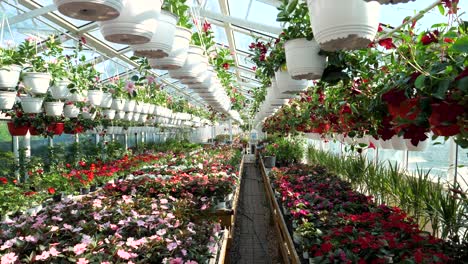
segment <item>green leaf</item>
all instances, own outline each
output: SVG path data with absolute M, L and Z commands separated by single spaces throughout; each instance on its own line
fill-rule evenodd
M 437 90 L 433 95 L 435 97 L 439 99 L 445 99 L 445 96 L 448 89 L 451 83 L 450 80 L 443 80 L 439 82 Z
M 420 89 L 424 86 L 424 82 L 426 77 L 425 75 L 421 75 L 416 79 L 415 83 L 415 87 L 418 89 Z
M 452 49 L 456 51 L 458 51 L 464 53 L 468 53 L 468 36 L 464 36 L 464 37 L 457 39 L 457 41 L 453 44 Z
M 290 2 L 287 8 L 287 13 L 290 14 L 296 9 L 298 2 L 298 0 L 292 0 L 292 2 Z
M 445 10 L 442 4 L 439 4 L 438 7 L 439 11 L 443 17 L 445 14 Z
M 457 82 L 457 86 L 464 94 L 468 93 L 468 77 L 466 77 L 461 79 Z

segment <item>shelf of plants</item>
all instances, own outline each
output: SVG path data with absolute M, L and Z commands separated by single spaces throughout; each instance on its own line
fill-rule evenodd
M 42 204 L 21 214 L 8 215 L 7 209 L 16 207 L 10 206 L 2 207 L 2 215 L 6 216 L 1 225 L 0 235 L 2 263 L 35 263 L 39 262 L 52 263 L 139 263 L 205 263 L 219 250 L 222 231 L 222 227 L 217 221 L 215 211 L 226 207 L 226 203 L 232 203 L 238 177 L 238 167 L 241 161 L 240 151 L 233 148 L 201 148 L 196 145 L 184 145 L 173 143 L 162 147 L 179 150 L 163 152 L 150 151 L 140 154 L 127 155 L 120 159 L 103 164 L 92 164 L 81 161 L 72 169 L 68 163 L 62 172 L 41 175 L 35 190 L 28 192 L 29 201 L 24 201 L 29 205 L 42 201 Z M 98 190 L 85 195 L 60 197 L 56 194 L 74 194 L 78 188 L 84 189 L 95 185 L 99 186 Z M 10 189 L 12 193 L 21 193 L 21 185 L 2 178 L 2 188 Z M 8 194 L 2 191 L 2 196 Z

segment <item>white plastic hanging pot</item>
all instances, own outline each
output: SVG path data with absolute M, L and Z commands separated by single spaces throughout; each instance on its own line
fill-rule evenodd
M 153 104 L 149 104 L 149 108 L 147 113 L 151 115 L 154 113 L 156 106 Z
M 62 102 L 45 102 L 44 107 L 45 105 L 45 111 L 47 116 L 61 116 L 63 112 L 64 108 L 64 103 Z
M 123 99 L 113 99 L 112 102 L 111 108 L 117 111 L 123 111 L 127 102 L 127 100 Z
M 133 112 L 135 110 L 136 102 L 135 100 L 126 100 L 125 105 L 123 110 L 127 112 Z
M 24 113 L 41 113 L 42 111 L 43 98 L 27 97 L 20 97 L 22 109 L 23 109 Z
M 145 123 L 147 120 L 148 115 L 146 114 L 141 114 L 139 117 L 138 122 Z
M 49 73 L 33 72 L 25 72 L 23 78 L 23 83 L 25 87 L 31 90 L 30 92 L 34 94 L 43 94 L 47 93 L 51 79 L 51 75 Z
M 145 103 L 144 102 L 143 107 L 142 113 L 145 114 L 149 114 L 151 109 L 151 113 L 152 113 L 151 104 L 147 103 Z
M 308 5 L 310 14 L 310 18 L 315 38 L 323 50 L 330 51 L 335 51 L 344 49 L 351 50 L 365 48 L 374 40 L 379 26 L 380 4 L 376 1 L 366 2 L 362 0 L 308 0 Z
M 134 113 L 132 112 L 126 112 L 124 119 L 126 121 L 132 121 L 133 119 L 133 117 Z
M 116 119 L 120 120 L 124 120 L 125 119 L 125 115 L 126 115 L 125 111 L 118 111 L 116 114 Z
M 141 114 L 138 112 L 134 112 L 133 115 L 133 120 L 134 122 L 138 122 Z
M 104 21 L 113 19 L 117 18 L 120 14 L 123 5 L 121 0 L 54 0 L 54 4 L 56 5 L 59 12 L 66 16 L 76 19 L 88 21 Z
M 369 140 L 369 142 L 373 143 L 376 148 L 381 148 L 380 140 L 376 139 L 372 136 L 368 136 Z
M 53 98 L 59 100 L 67 98 L 67 95 L 68 97 L 70 90 L 69 92 L 68 86 L 70 83 L 70 81 L 66 80 L 61 80 L 59 81 L 55 81 L 54 84 L 49 89 Z
M 325 68 L 326 56 L 319 55 L 320 49 L 319 45 L 314 39 L 310 40 L 310 41 L 304 38 L 288 40 L 284 45 L 286 56 L 287 68 L 290 75 L 292 79 L 298 80 L 305 79 L 309 80 L 313 80 L 321 78 Z
M 105 109 L 107 110 L 103 110 L 103 115 L 105 119 L 112 120 L 114 119 L 116 115 L 116 111 L 111 109 Z
M 65 105 L 64 110 L 64 116 L 68 118 L 74 118 L 78 117 L 78 116 L 80 112 L 79 108 L 74 105 Z
M 203 73 L 208 70 L 208 57 L 204 55 L 204 51 L 201 47 L 190 45 L 188 55 L 183 67 L 179 69 L 169 71 L 171 77 L 175 79 L 187 79 L 196 78 Z
M 149 63 L 152 68 L 163 70 L 173 70 L 180 69 L 185 63 L 188 53 L 192 32 L 188 29 L 181 27 L 176 27 L 175 35 L 174 38 L 170 53 L 169 53 L 168 57 L 157 59 L 149 59 Z
M 95 118 L 96 114 L 96 112 L 93 113 L 87 112 L 82 111 L 81 114 L 81 115 L 84 119 L 93 120 Z
M 396 150 L 407 150 L 406 143 L 405 139 L 402 137 L 397 136 L 399 135 L 394 135 L 391 139 L 393 149 Z
M 16 92 L 4 91 L 0 91 L 0 110 L 8 110 L 12 109 L 16 100 Z
M 101 102 L 100 107 L 105 108 L 111 108 L 113 102 L 112 95 L 111 93 L 103 93 L 103 97 Z
M 157 23 L 157 18 L 163 2 L 162 0 L 156 0 L 149 2 L 146 0 L 123 0 L 123 6 L 119 17 L 112 20 L 99 22 L 99 26 L 102 34 L 106 40 L 111 42 L 130 45 L 147 43 L 151 40 L 156 29 Z
M 9 66 L 5 66 L 0 69 L 0 90 L 6 90 L 14 88 L 17 86 L 19 80 L 20 74 L 22 68 L 20 66 L 16 65 L 7 65 Z
M 87 90 L 84 90 L 84 91 L 73 93 L 69 93 L 67 97 L 68 99 L 69 100 L 73 102 L 84 102 L 87 98 Z
M 391 139 L 387 140 L 379 139 L 380 147 L 383 149 L 393 149 L 392 142 L 392 140 Z
M 144 105 L 144 103 L 142 102 L 136 102 L 135 109 L 134 107 L 134 112 L 138 113 L 142 113 Z
M 282 71 L 281 69 L 276 72 L 275 71 L 276 82 L 278 89 L 281 93 L 288 94 L 296 94 L 303 91 L 307 88 L 307 80 L 293 80 L 287 71 Z
M 168 57 L 173 45 L 176 28 L 178 17 L 171 13 L 166 11 L 161 11 L 157 19 L 157 24 L 156 29 L 150 42 L 142 44 L 137 44 L 131 46 L 135 56 L 138 56 L 150 58 L 163 58 Z
M 430 138 L 427 138 L 427 139 L 423 141 L 419 141 L 417 146 L 413 145 L 413 144 L 410 139 L 405 139 L 406 147 L 408 151 L 422 151 L 426 150 L 429 144 L 430 140 Z
M 99 90 L 89 90 L 87 95 L 89 103 L 94 106 L 100 106 L 102 102 L 103 98 L 103 91 Z

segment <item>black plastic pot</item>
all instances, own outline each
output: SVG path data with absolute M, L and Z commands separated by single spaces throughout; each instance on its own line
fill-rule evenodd
M 91 189 L 87 188 L 83 187 L 84 188 L 80 188 L 80 194 L 84 195 L 89 194 L 90 190 Z
M 264 159 L 264 164 L 265 168 L 271 168 L 275 167 L 276 159 L 276 157 L 274 156 L 265 156 Z
M 96 185 L 92 185 L 91 187 L 90 185 L 90 192 L 95 192 L 97 190 L 97 186 Z
M 61 193 L 57 194 L 56 194 L 52 197 L 54 202 L 60 202 L 62 200 L 63 194 Z

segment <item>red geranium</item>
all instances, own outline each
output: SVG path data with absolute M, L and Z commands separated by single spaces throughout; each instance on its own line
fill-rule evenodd
M 52 195 L 53 193 L 54 195 L 56 191 L 53 187 L 49 187 L 48 189 L 48 193 Z

